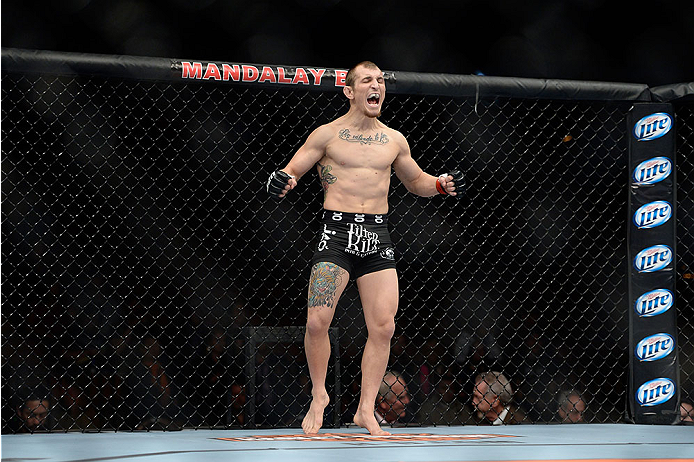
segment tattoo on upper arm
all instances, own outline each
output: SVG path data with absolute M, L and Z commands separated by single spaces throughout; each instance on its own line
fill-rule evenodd
M 312 269 L 309 283 L 308 308 L 319 306 L 335 307 L 337 301 L 337 290 L 341 285 L 345 272 L 344 270 L 334 263 L 322 262 L 315 264 Z
M 318 162 L 319 170 L 319 176 L 321 180 L 321 183 L 326 195 L 330 184 L 331 185 L 337 181 L 337 177 L 331 173 L 332 166 L 328 165 L 323 165 Z

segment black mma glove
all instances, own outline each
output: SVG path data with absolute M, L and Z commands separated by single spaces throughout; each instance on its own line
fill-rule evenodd
M 266 189 L 268 193 L 273 197 L 279 199 L 279 195 L 283 192 L 285 187 L 288 183 L 289 179 L 294 177 L 280 170 L 277 170 L 271 174 L 267 182 Z
M 456 196 L 457 197 L 461 195 L 465 192 L 465 185 L 464 176 L 462 172 L 457 170 L 454 170 L 446 174 L 439 175 L 439 179 L 441 177 L 453 176 L 452 182 L 454 183 Z M 436 184 L 436 188 L 439 193 L 445 195 L 450 195 L 443 187 L 437 178 Z

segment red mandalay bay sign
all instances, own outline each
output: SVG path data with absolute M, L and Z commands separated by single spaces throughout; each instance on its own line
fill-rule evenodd
M 275 66 L 259 66 L 248 64 L 243 64 L 191 62 L 183 61 L 175 68 L 180 68 L 181 79 L 210 80 L 232 82 L 319 86 L 328 82 L 323 82 L 324 77 L 330 77 L 331 82 L 334 78 L 334 87 L 344 87 L 347 70 L 319 68 Z

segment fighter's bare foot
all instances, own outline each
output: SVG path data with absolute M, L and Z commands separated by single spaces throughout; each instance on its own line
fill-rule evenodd
M 316 434 L 321 427 L 323 422 L 323 416 L 325 407 L 329 404 L 329 396 L 327 394 L 319 396 L 314 396 L 309 409 L 302 422 L 302 428 L 305 434 Z
M 354 416 L 354 423 L 367 430 L 371 435 L 376 436 L 381 436 L 390 435 L 390 433 L 382 429 L 375 418 L 373 410 L 369 411 L 362 411 L 360 408 Z

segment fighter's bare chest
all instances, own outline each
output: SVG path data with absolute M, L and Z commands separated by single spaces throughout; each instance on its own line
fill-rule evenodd
M 327 147 L 326 154 L 329 159 L 341 166 L 382 169 L 387 169 L 392 165 L 397 155 L 397 147 L 386 131 L 359 132 L 345 128 L 338 131 Z

